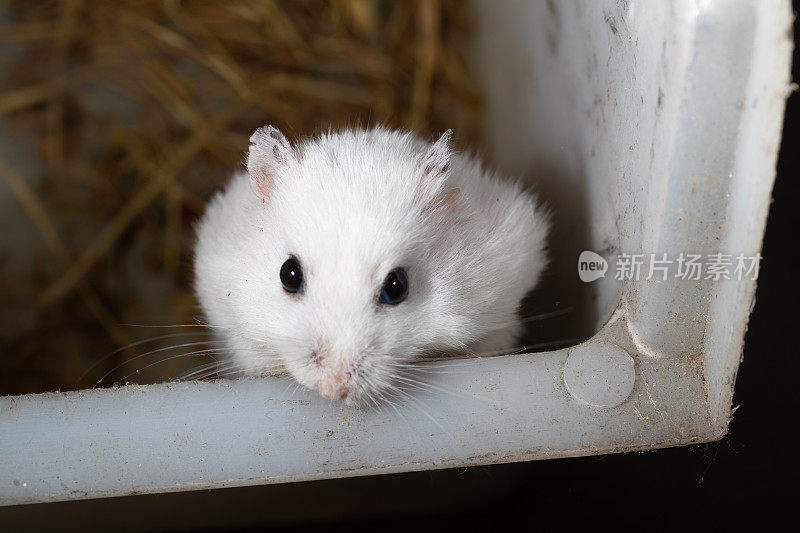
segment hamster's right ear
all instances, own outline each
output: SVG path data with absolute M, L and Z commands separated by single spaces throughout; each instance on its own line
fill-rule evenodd
M 266 199 L 273 189 L 275 176 L 280 167 L 286 165 L 292 155 L 292 149 L 285 137 L 280 131 L 270 125 L 258 129 L 250 138 L 250 145 L 247 160 L 247 168 L 250 178 L 251 189 L 259 198 Z

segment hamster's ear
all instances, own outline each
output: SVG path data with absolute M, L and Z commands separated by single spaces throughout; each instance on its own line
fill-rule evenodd
M 250 178 L 251 188 L 258 197 L 266 199 L 269 195 L 274 185 L 275 174 L 280 167 L 288 163 L 292 149 L 285 137 L 280 131 L 270 125 L 258 129 L 250 138 L 250 145 L 247 160 L 247 168 Z
M 453 133 L 449 128 L 429 149 L 424 159 L 424 171 L 427 178 L 435 180 L 445 174 L 449 168 L 451 152 L 450 149 L 450 143 Z
M 431 145 L 423 160 L 423 174 L 417 198 L 422 201 L 424 211 L 432 211 L 443 207 L 447 213 L 455 211 L 459 202 L 459 189 L 444 190 L 445 180 L 451 161 L 451 152 L 450 143 L 453 133 L 448 129 L 436 142 Z

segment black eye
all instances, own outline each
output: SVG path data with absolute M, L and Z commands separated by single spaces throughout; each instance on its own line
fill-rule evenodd
M 394 305 L 398 304 L 406 298 L 408 291 L 408 280 L 407 275 L 403 269 L 399 268 L 389 273 L 382 287 L 378 302 L 383 304 Z
M 299 262 L 294 256 L 290 256 L 283 264 L 280 270 L 280 277 L 283 287 L 287 292 L 294 293 L 302 292 L 303 288 L 303 273 Z

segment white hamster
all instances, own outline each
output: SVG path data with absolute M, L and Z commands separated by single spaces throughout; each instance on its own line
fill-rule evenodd
M 264 126 L 251 136 L 246 173 L 236 174 L 225 190 L 214 197 L 199 225 L 195 261 L 195 287 L 208 323 L 225 343 L 238 369 L 251 376 L 282 365 L 303 385 L 317 390 L 322 396 L 355 404 L 380 398 L 397 385 L 396 378 L 418 357 L 433 352 L 464 352 L 480 354 L 514 347 L 522 328 L 517 312 L 522 298 L 536 285 L 547 262 L 545 244 L 549 223 L 547 213 L 515 182 L 500 179 L 472 157 L 450 150 L 450 130 L 432 145 L 411 134 L 378 127 L 326 133 L 291 145 L 277 129 Z

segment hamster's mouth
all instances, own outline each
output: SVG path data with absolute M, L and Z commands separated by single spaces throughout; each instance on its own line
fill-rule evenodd
M 319 394 L 327 399 L 345 401 L 348 397 L 350 390 L 347 383 L 333 379 L 328 379 L 326 380 L 322 380 L 317 384 L 316 389 Z
M 321 371 L 316 380 L 313 388 L 324 398 L 346 402 L 348 399 L 352 400 L 354 385 L 354 372 L 348 369 L 340 367 L 319 368 Z

